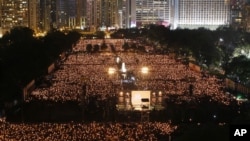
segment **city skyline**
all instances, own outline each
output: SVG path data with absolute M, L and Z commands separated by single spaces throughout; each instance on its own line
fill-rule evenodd
M 17 1 L 5 0 L 1 0 L 0 12 L 1 22 L 1 29 L 2 33 L 7 31 L 16 26 L 23 26 L 31 28 L 36 32 L 42 32 L 51 30 L 52 28 L 61 29 L 84 29 L 88 31 L 95 31 L 101 28 L 103 29 L 110 28 L 121 28 L 142 27 L 148 24 L 158 24 L 166 26 L 171 26 L 171 29 L 182 28 L 194 29 L 201 27 L 207 28 L 213 30 L 220 26 L 227 26 L 232 25 L 238 28 L 248 29 L 247 19 L 248 15 L 246 14 L 249 8 L 245 6 L 246 0 L 202 0 L 204 1 L 196 0 L 105 0 L 107 1 L 99 0 L 23 0 Z

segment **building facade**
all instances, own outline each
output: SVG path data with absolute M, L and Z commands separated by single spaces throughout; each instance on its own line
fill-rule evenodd
M 86 26 L 86 1 L 82 0 L 76 0 L 76 28 L 80 29 L 84 29 Z
M 243 30 L 249 32 L 250 32 L 250 5 L 246 5 L 244 6 L 243 19 L 242 23 L 243 25 Z
M 3 33 L 16 26 L 24 26 L 28 27 L 29 25 L 29 11 L 28 13 L 29 5 L 28 0 L 19 0 L 15 1 L 11 0 L 1 0 L 1 29 Z
M 115 27 L 119 26 L 119 8 L 120 0 L 86 0 L 86 27 L 90 29 L 91 30 L 99 28 L 111 27 Z
M 230 25 L 230 0 L 136 0 L 128 4 L 127 7 L 134 7 L 136 10 L 129 9 L 131 13 L 130 16 L 135 17 L 135 21 L 131 20 L 129 24 L 130 27 L 134 25 L 134 24 L 138 27 L 149 24 L 159 24 L 169 26 L 173 29 L 180 28 L 188 28 L 190 29 L 202 27 L 211 29 L 215 29 L 222 25 Z
M 170 5 L 169 0 L 135 0 L 133 4 L 135 4 L 135 11 L 131 11 L 134 12 L 136 18 L 135 21 L 136 26 L 141 26 L 151 24 L 156 24 L 161 23 L 170 24 Z
M 39 1 L 35 0 L 28 0 L 28 27 L 35 30 L 36 33 L 38 29 L 39 31 L 38 27 L 39 21 L 38 15 L 39 17 Z
M 171 27 L 171 29 L 182 28 L 187 28 L 192 29 L 202 27 L 210 29 L 215 29 L 222 25 L 231 25 L 236 28 L 246 29 L 248 8 L 244 5 L 246 0 L 14 0 L 0 0 L 0 13 L 1 21 L 0 26 L 2 31 L 7 31 L 16 26 L 26 26 L 31 28 L 38 32 L 51 30 L 52 28 L 61 29 L 84 29 L 90 31 L 94 31 L 99 29 L 116 28 L 121 28 L 142 27 L 149 24 L 158 24 Z
M 128 28 L 135 27 L 136 25 L 136 17 L 135 13 L 136 9 L 136 3 L 135 5 L 136 1 L 134 0 L 119 0 L 120 4 L 119 13 L 120 28 Z
M 244 9 L 246 2 L 246 0 L 231 0 L 230 4 L 231 12 L 231 23 L 232 27 L 234 27 L 236 29 L 244 29 L 244 18 L 243 13 L 244 15 Z
M 39 13 L 38 17 L 39 21 L 38 26 L 39 31 L 37 32 L 49 31 L 53 26 L 55 22 L 55 13 L 54 6 L 52 6 L 55 1 L 47 0 L 40 0 L 39 2 L 38 0 Z
M 178 20 L 177 22 L 173 21 L 175 23 L 177 23 L 177 28 L 188 28 L 190 29 L 202 27 L 211 29 L 215 29 L 220 26 L 223 25 L 229 25 L 230 23 L 230 1 L 228 0 L 175 0 L 178 1 L 178 2 L 174 10 L 177 14 L 174 16 L 179 16 L 174 18 Z
M 76 10 L 75 0 L 57 0 L 56 3 L 55 9 L 56 13 L 56 28 L 58 29 L 62 29 L 73 28 L 75 24 L 75 16 L 76 12 L 75 8 Z

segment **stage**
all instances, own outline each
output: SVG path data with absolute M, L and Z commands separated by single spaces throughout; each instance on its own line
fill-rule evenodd
M 148 91 L 138 90 L 132 90 L 130 91 L 120 91 L 117 95 L 117 100 L 116 109 L 119 111 L 149 111 L 155 110 L 159 111 L 160 110 L 164 110 L 165 107 L 164 102 L 164 97 L 161 91 L 154 91 L 146 90 Z

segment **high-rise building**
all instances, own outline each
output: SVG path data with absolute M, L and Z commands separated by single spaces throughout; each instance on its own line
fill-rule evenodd
M 93 30 L 91 29 L 95 26 L 98 26 L 98 24 L 100 20 L 100 9 L 98 8 L 99 6 L 98 7 L 97 3 L 98 5 L 97 0 L 96 1 L 94 0 L 86 0 L 86 14 L 85 12 L 86 18 L 86 28 L 88 28 L 88 30 Z
M 136 21 L 132 21 L 130 22 L 135 22 L 136 26 L 141 26 L 149 24 L 153 24 L 162 23 L 169 24 L 170 20 L 170 11 L 169 0 L 135 0 L 135 9 L 134 13 L 136 18 Z
M 135 26 L 142 26 L 148 24 L 161 24 L 166 26 L 170 25 L 172 29 L 181 28 L 196 28 L 203 27 L 211 29 L 215 29 L 221 25 L 230 25 L 230 0 L 137 0 L 131 1 L 133 0 L 126 0 L 129 1 L 127 7 L 129 7 L 127 12 L 132 14 L 129 14 L 129 18 L 133 20 L 126 20 L 130 22 L 127 23 L 128 27 Z M 134 20 L 132 17 L 136 17 Z
M 194 28 L 203 27 L 211 29 L 215 29 L 220 26 L 223 25 L 229 25 L 230 23 L 230 0 L 176 0 L 174 1 L 178 1 L 178 6 L 175 6 L 177 12 L 176 16 L 179 16 L 175 19 L 178 19 L 177 24 L 178 22 L 177 27 L 184 28 Z
M 76 28 L 83 29 L 86 27 L 86 0 L 76 0 Z
M 28 27 L 36 31 L 40 29 L 38 29 L 39 20 L 38 15 L 39 17 L 39 4 L 38 0 L 28 0 Z
M 119 0 L 86 0 L 86 26 L 91 30 L 102 27 L 115 27 L 119 26 L 119 10 L 118 6 L 119 4 Z
M 101 12 L 100 16 L 101 14 L 101 26 L 110 27 L 117 27 L 118 25 L 118 0 L 106 0 L 104 1 L 102 0 L 100 5 Z
M 37 7 L 38 11 L 37 18 L 39 22 L 38 23 L 37 22 L 39 31 L 48 31 L 54 28 L 55 29 L 74 29 L 78 28 L 79 29 L 83 29 L 85 26 L 85 22 L 86 14 L 85 16 L 86 10 L 86 0 L 35 0 L 33 1 L 38 1 Z M 31 1 L 33 0 L 28 0 Z
M 244 4 L 243 16 L 242 14 L 243 18 L 243 22 L 242 20 L 243 28 L 244 30 L 248 32 L 250 32 L 250 3 L 245 5 Z
M 244 18 L 247 14 L 243 12 L 245 0 L 14 0 L 0 0 L 0 15 L 1 19 L 0 26 L 2 30 L 7 31 L 15 26 L 26 26 L 38 31 L 47 31 L 53 28 L 62 29 L 87 29 L 94 31 L 99 28 L 105 29 L 108 27 L 122 28 L 139 27 L 149 24 L 159 24 L 169 26 L 173 29 L 180 28 L 196 28 L 203 27 L 211 29 L 215 29 L 220 26 L 232 24 L 235 28 L 246 28 L 246 21 Z
M 231 10 L 231 23 L 232 27 L 233 27 L 237 29 L 241 29 L 245 28 L 243 26 L 243 18 L 244 18 L 243 16 L 244 8 L 246 1 L 247 0 L 231 0 L 230 6 Z
M 50 15 L 49 15 L 51 27 L 53 28 L 62 29 L 69 29 L 84 28 L 85 24 L 85 20 L 86 16 L 85 17 L 86 9 L 86 1 L 88 0 L 47 0 L 47 6 L 45 6 L 46 9 L 50 11 Z M 44 0 L 40 0 L 42 1 Z
M 74 16 L 73 16 L 74 14 L 72 10 L 73 9 L 75 8 L 75 5 L 71 4 L 69 6 L 69 1 L 63 0 L 57 0 L 56 3 L 55 7 L 56 9 L 56 24 L 57 28 L 66 28 L 70 26 L 73 27 L 71 26 L 73 26 Z M 71 25 L 69 25 L 69 20 L 71 24 Z M 74 7 L 71 6 L 73 5 Z
M 37 18 L 39 19 L 38 27 L 39 31 L 40 32 L 44 31 L 48 31 L 52 29 L 53 28 L 57 28 L 56 21 L 56 12 L 57 14 L 56 7 L 56 0 L 38 0 L 39 2 L 38 1 L 39 5 L 38 3 L 39 14 Z
M 3 34 L 11 29 L 16 26 L 20 26 L 29 27 L 35 31 L 39 31 L 40 29 L 39 22 L 40 24 L 40 10 L 39 5 L 40 7 L 40 1 L 38 0 L 14 0 L 16 1 L 10 0 L 0 0 L 0 20 L 1 18 L 0 25 L 1 31 Z
M 12 28 L 16 26 L 23 26 L 28 27 L 29 25 L 29 14 L 28 9 L 29 3 L 28 5 L 28 0 L 15 0 L 17 1 L 9 0 L 1 0 L 1 18 L 0 16 L 1 22 L 1 27 L 3 32 L 9 31 Z
M 162 24 L 168 26 L 170 23 L 171 13 L 171 0 L 119 0 L 121 1 L 119 7 L 119 19 L 121 27 L 122 28 L 140 27 L 149 24 Z
M 38 17 L 39 21 L 38 26 L 39 31 L 45 31 L 49 30 L 49 23 L 48 25 L 50 18 L 48 17 L 51 17 L 47 14 L 45 13 L 49 13 L 50 9 L 49 11 L 50 8 L 48 8 L 47 3 L 48 0 L 43 0 L 45 1 L 39 1 L 39 13 Z
M 135 15 L 136 7 L 136 1 L 134 0 L 118 0 L 118 27 L 121 28 L 129 28 L 135 26 L 136 26 L 136 13 Z

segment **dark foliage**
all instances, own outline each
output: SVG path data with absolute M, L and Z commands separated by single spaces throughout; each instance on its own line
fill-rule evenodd
M 67 35 L 61 32 L 55 30 L 50 32 L 43 38 L 38 38 L 34 36 L 34 31 L 26 27 L 15 27 L 9 32 L 4 35 L 0 41 L 0 77 L 1 75 L 0 84 L 0 99 L 4 101 L 11 101 L 14 99 L 18 99 L 22 98 L 22 89 L 32 80 L 38 78 L 43 75 L 46 74 L 48 66 L 58 60 L 61 53 L 69 51 L 72 49 L 72 45 L 76 44 L 80 37 L 79 33 L 73 31 L 68 33 Z

